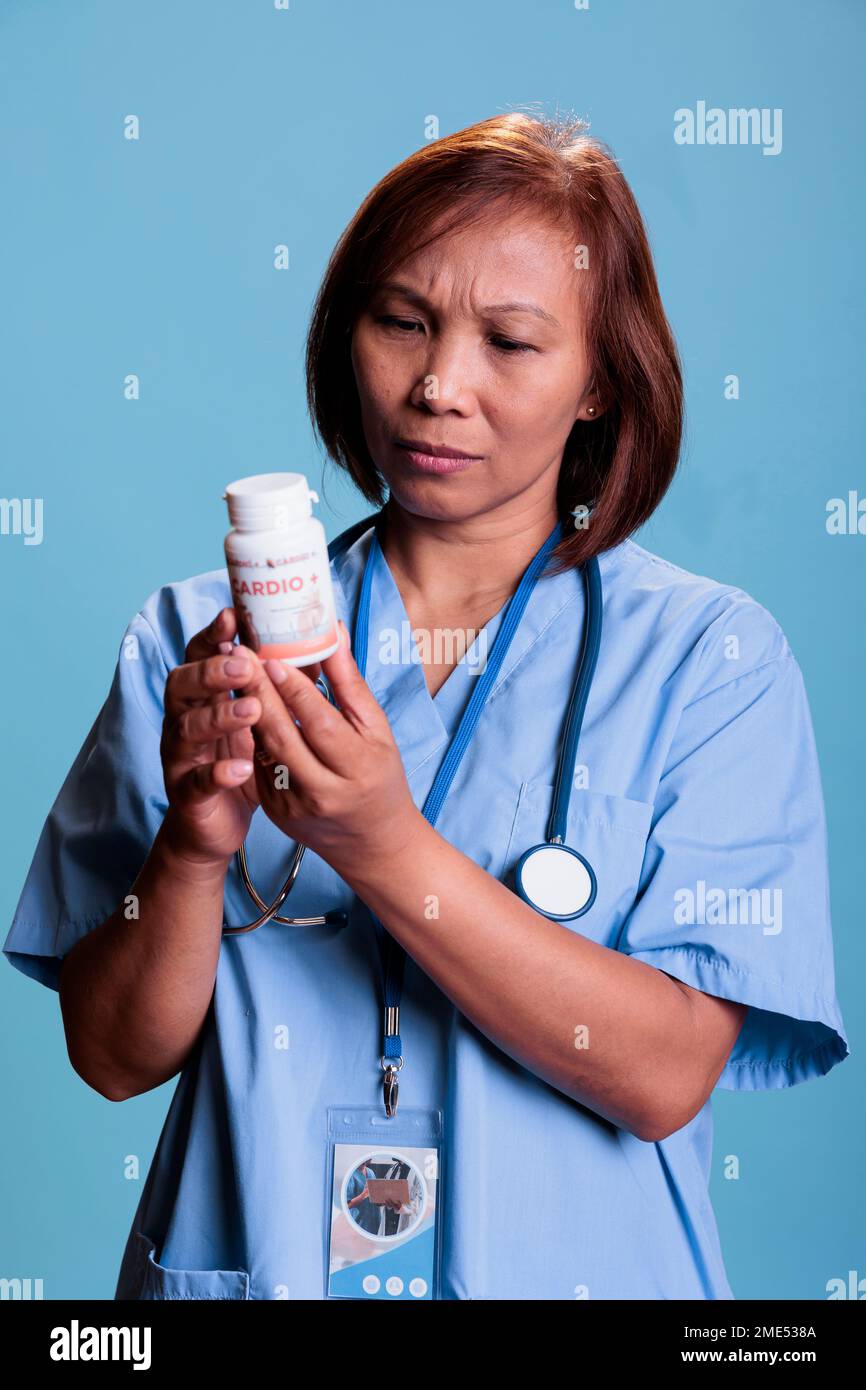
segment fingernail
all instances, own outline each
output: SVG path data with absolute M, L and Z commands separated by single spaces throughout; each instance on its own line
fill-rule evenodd
M 267 672 L 271 679 L 275 684 L 280 685 L 288 678 L 288 673 L 283 663 L 273 658 L 268 658 L 264 664 Z
M 253 771 L 253 764 L 245 759 L 231 762 L 229 768 L 230 774 L 234 777 L 241 779 L 249 777 Z
M 257 701 L 252 697 L 232 700 L 232 714 L 237 717 L 243 718 L 254 713 L 257 707 Z
M 232 652 L 234 645 L 232 642 L 224 641 L 219 644 L 219 650 L 221 654 L 227 655 Z
M 230 659 L 224 663 L 224 670 L 226 674 L 233 676 L 242 675 L 246 675 L 249 669 L 247 661 L 243 658 L 238 657 Z

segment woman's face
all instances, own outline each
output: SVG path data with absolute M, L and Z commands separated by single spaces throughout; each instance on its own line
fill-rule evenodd
M 397 501 L 411 513 L 441 519 L 463 519 L 491 512 L 553 511 L 557 478 L 564 445 L 576 418 L 587 418 L 586 405 L 599 403 L 589 394 L 579 277 L 587 272 L 574 267 L 574 237 L 546 221 L 514 213 L 501 218 L 492 213 L 481 222 L 440 239 L 404 262 L 375 292 L 354 326 L 352 354 L 366 440 L 371 456 Z M 460 461 L 423 458 L 423 445 L 459 450 Z M 420 445 L 420 455 L 404 445 Z

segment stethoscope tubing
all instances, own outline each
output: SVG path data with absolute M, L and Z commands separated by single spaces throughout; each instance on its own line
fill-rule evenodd
M 563 739 L 558 757 L 551 814 L 548 826 L 547 839 L 549 843 L 565 843 L 568 826 L 568 816 L 576 766 L 577 753 L 585 711 L 597 664 L 601 639 L 603 615 L 603 596 L 598 559 L 593 557 L 581 566 L 585 598 L 585 620 L 577 676 L 570 699 Z

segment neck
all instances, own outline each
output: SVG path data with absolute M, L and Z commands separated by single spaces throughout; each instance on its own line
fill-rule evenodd
M 380 541 L 386 561 L 403 595 L 416 593 L 433 605 L 509 597 L 515 590 L 524 571 L 558 520 L 554 498 L 549 498 L 509 513 L 497 510 L 462 520 L 431 519 L 408 512 L 391 496 L 386 507 L 384 533 Z

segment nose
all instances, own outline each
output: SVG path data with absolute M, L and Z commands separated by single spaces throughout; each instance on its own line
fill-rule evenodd
M 455 410 L 465 414 L 470 412 L 476 399 L 470 345 L 464 340 L 462 345 L 454 335 L 440 335 L 431 337 L 420 374 L 413 387 L 412 403 L 426 408 L 434 415 Z

